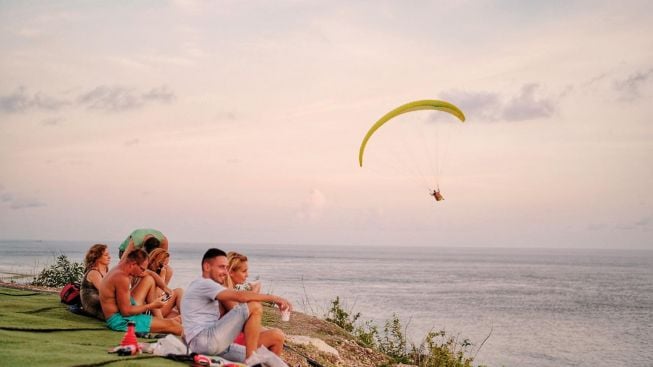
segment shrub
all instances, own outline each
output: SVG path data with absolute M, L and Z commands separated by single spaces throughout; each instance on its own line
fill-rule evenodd
M 345 311 L 340 302 L 339 297 L 335 297 L 337 298 L 331 302 L 331 307 L 326 315 L 326 320 L 335 324 L 339 326 L 348 332 L 352 332 L 354 329 L 354 325 L 360 316 L 360 312 L 352 316 L 349 312 Z
M 458 337 L 448 336 L 444 330 L 436 332 L 429 332 L 419 346 L 410 342 L 410 347 L 398 316 L 394 313 L 391 320 L 386 320 L 382 335 L 370 319 L 361 324 L 355 325 L 362 314 L 358 313 L 354 314 L 343 309 L 340 299 L 336 297 L 331 303 L 331 307 L 326 315 L 326 320 L 335 324 L 350 332 L 358 339 L 359 343 L 367 347 L 374 348 L 392 358 L 394 363 L 404 363 L 416 365 L 420 367 L 472 367 L 473 357 L 466 356 L 470 351 L 472 344 L 468 338 L 460 341 Z
M 470 352 L 469 349 L 472 345 L 468 338 L 459 342 L 457 337 L 447 336 L 445 330 L 441 330 L 437 332 L 430 331 L 418 348 L 412 344 L 411 358 L 418 366 L 423 367 L 472 367 L 473 357 L 466 357 L 464 354 Z
M 84 267 L 81 263 L 75 262 L 71 262 L 66 255 L 62 254 L 57 256 L 55 264 L 43 269 L 37 277 L 33 280 L 32 284 L 38 286 L 57 287 L 61 287 L 68 283 L 79 283 L 83 277 L 84 271 Z
M 362 325 L 356 326 L 353 333 L 357 338 L 360 343 L 367 347 L 373 348 L 377 348 L 378 331 L 378 327 L 370 320 L 366 320 Z
M 383 331 L 383 335 L 377 335 L 378 349 L 382 352 L 393 358 L 396 362 L 405 363 L 410 363 L 411 361 L 408 357 L 406 336 L 402 330 L 401 323 L 397 315 L 393 313 L 393 318 L 386 321 Z

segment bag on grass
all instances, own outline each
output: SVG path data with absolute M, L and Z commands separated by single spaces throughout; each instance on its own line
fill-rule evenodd
M 62 289 L 60 293 L 60 298 L 62 303 L 69 305 L 81 305 L 80 288 L 79 284 L 75 283 L 67 283 Z

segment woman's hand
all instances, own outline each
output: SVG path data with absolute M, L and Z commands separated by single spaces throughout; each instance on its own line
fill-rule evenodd
M 287 300 L 281 297 L 277 297 L 277 298 L 274 302 L 279 308 L 280 310 L 285 311 L 291 311 L 292 309 L 292 304 Z
M 252 292 L 260 293 L 261 287 L 261 282 L 259 281 L 251 281 L 253 282 L 249 282 L 251 289 Z

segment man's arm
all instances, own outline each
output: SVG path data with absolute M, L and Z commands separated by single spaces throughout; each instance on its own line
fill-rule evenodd
M 163 240 L 160 241 L 160 248 L 164 249 L 164 250 L 168 251 L 169 245 L 167 237 L 166 238 L 164 235 Z
M 258 302 L 270 302 L 274 303 L 282 310 L 292 310 L 292 306 L 289 301 L 279 296 L 268 294 L 262 294 L 249 291 L 237 291 L 229 289 L 225 289 L 217 294 L 215 298 L 219 301 L 227 304 L 231 302 L 243 303 L 255 301 Z
M 120 261 L 124 260 L 130 252 L 131 252 L 135 250 L 135 245 L 132 237 L 130 236 L 128 244 L 124 251 L 122 256 L 120 259 Z

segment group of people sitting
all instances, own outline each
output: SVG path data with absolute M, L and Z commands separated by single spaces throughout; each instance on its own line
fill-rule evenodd
M 264 328 L 261 323 L 263 309 L 261 302 L 275 303 L 282 311 L 291 310 L 292 306 L 286 299 L 270 294 L 260 294 L 260 282 L 247 283 L 248 269 L 246 256 L 233 252 L 228 253 L 216 248 L 207 249 L 201 261 L 201 276 L 193 280 L 185 290 L 180 288 L 170 289 L 168 285 L 173 275 L 173 270 L 169 263 L 168 240 L 161 232 L 151 229 L 137 229 L 120 245 L 118 265 L 109 269 L 111 258 L 107 244 L 96 244 L 90 248 L 85 257 L 85 272 L 80 291 L 83 311 L 104 321 L 111 330 L 126 331 L 128 321 L 134 321 L 136 333 L 169 333 L 181 336 L 192 351 L 202 354 L 217 355 L 233 361 L 244 362 L 262 345 L 279 356 L 282 352 L 285 336 L 281 330 Z

